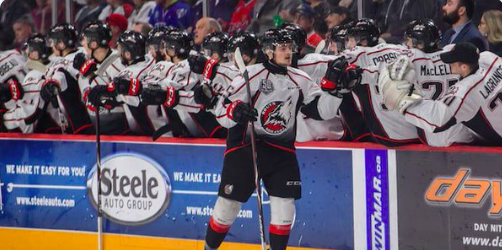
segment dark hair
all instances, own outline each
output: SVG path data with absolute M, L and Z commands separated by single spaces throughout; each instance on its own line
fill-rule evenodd
M 459 7 L 463 7 L 462 6 L 466 8 L 466 13 L 468 18 L 471 20 L 474 14 L 475 9 L 475 5 L 474 0 L 460 0 L 459 3 Z

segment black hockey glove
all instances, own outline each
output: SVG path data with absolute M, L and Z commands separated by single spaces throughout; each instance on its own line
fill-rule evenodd
M 258 114 L 256 109 L 251 107 L 250 106 L 250 105 L 241 101 L 233 101 L 227 109 L 227 116 L 237 123 L 244 125 L 251 121 L 257 121 L 257 118 Z
M 131 79 L 127 79 L 115 77 L 109 87 L 111 91 L 117 91 L 118 95 L 119 94 L 134 96 L 138 96 L 141 91 L 142 87 L 141 81 L 140 80 L 135 78 Z
M 213 108 L 216 103 L 217 99 L 217 97 L 216 93 L 209 85 L 205 84 L 200 84 L 195 87 L 193 91 L 194 91 L 194 100 L 196 103 L 204 105 L 206 109 L 210 109 Z
M 95 59 L 87 59 L 84 53 L 80 53 L 76 55 L 75 56 L 73 62 L 73 67 L 78 70 L 85 77 L 87 77 L 92 74 L 97 70 L 97 63 L 93 60 Z
M 194 55 L 190 55 L 188 58 L 189 65 L 191 71 L 198 74 L 202 74 L 205 79 L 209 80 L 213 80 L 217 72 L 217 69 L 219 65 L 217 61 L 213 59 L 209 58 L 208 59 L 205 55 L 198 53 L 200 54 Z
M 55 100 L 60 91 L 59 83 L 54 80 L 50 79 L 45 81 L 42 85 L 41 92 L 40 90 L 40 95 L 43 101 L 47 103 L 52 102 Z
M 336 60 L 328 64 L 328 68 L 325 75 L 320 84 L 322 90 L 327 92 L 335 96 L 340 97 L 344 94 L 350 93 L 352 89 L 360 80 L 362 72 L 359 67 L 358 67 L 353 64 L 349 65 L 345 58 L 346 57 L 341 57 Z
M 15 101 L 22 99 L 24 95 L 24 91 L 21 85 L 17 80 L 13 79 L 9 79 L 6 83 L 2 84 L 0 84 L 0 103 L 4 103 L 9 101 L 12 100 L 17 100 Z
M 179 100 L 179 95 L 178 90 L 176 90 L 172 87 L 168 87 L 167 90 L 148 88 L 142 89 L 140 96 L 141 102 L 146 105 L 163 105 L 169 108 L 173 108 L 178 104 Z
M 92 106 L 97 107 L 101 106 L 106 108 L 107 109 L 112 109 L 119 104 L 116 102 L 115 97 L 116 97 L 116 93 L 109 91 L 109 87 L 104 85 L 97 85 L 91 89 L 87 97 L 87 100 Z

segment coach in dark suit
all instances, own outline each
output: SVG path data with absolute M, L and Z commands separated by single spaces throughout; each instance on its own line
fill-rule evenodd
M 446 4 L 442 7 L 443 13 L 443 20 L 453 26 L 452 28 L 446 31 L 443 36 L 441 43 L 443 47 L 449 44 L 456 44 L 462 42 L 468 42 L 474 44 L 480 51 L 484 51 L 488 49 L 488 42 L 479 32 L 477 28 L 472 22 L 471 20 L 473 16 L 475 7 L 473 0 L 447 0 Z

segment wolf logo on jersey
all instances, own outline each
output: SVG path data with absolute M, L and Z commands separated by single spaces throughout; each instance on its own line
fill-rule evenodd
M 263 109 L 261 113 L 261 120 L 263 128 L 268 132 L 272 134 L 280 134 L 286 129 L 288 124 L 291 119 L 292 104 L 291 97 L 284 102 L 273 102 L 266 105 Z

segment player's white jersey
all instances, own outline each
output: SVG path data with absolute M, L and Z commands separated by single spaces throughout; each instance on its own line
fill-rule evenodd
M 417 49 L 410 49 L 410 59 L 413 64 L 416 74 L 415 88 L 421 92 L 424 99 L 436 100 L 444 96 L 450 87 L 459 81 L 460 75 L 451 73 L 450 65 L 441 61 L 440 54 L 450 51 L 453 46 L 447 46 L 442 50 L 431 53 L 426 53 Z M 475 139 L 474 134 L 466 127 L 462 124 L 459 123 L 442 132 L 433 133 L 425 131 L 418 127 L 418 134 L 423 143 L 437 147 L 444 147 L 452 145 L 454 143 L 470 143 Z
M 164 87 L 172 87 L 177 90 L 179 90 L 179 95 L 180 99 L 178 105 L 174 108 L 177 112 L 177 118 L 186 128 L 191 136 L 198 137 L 209 137 L 216 128 L 211 128 L 214 126 L 209 126 L 211 131 L 207 131 L 207 126 L 201 123 L 206 119 L 211 120 L 211 118 L 206 116 L 205 118 L 199 117 L 199 115 L 209 115 L 199 111 L 204 109 L 203 105 L 195 103 L 193 96 L 193 90 L 195 86 L 202 83 L 203 79 L 202 75 L 194 73 L 190 69 L 188 60 L 184 60 L 179 62 L 174 65 L 166 78 L 160 82 L 160 85 Z M 217 123 L 212 116 L 212 123 L 217 124 Z
M 88 129 L 92 128 L 92 124 L 86 110 L 84 103 L 81 101 L 82 97 L 77 79 L 79 79 L 79 71 L 73 67 L 73 61 L 77 53 L 82 53 L 82 51 L 76 50 L 63 57 L 53 57 L 54 64 L 53 62 L 45 74 L 46 81 L 50 79 L 56 82 L 60 89 L 60 92 L 57 96 L 57 108 L 52 105 L 53 104 L 48 105 L 47 112 L 65 133 L 81 133 L 79 132 L 90 133 Z M 39 107 L 42 108 L 46 103 L 41 99 Z
M 231 148 L 249 143 L 249 129 L 245 126 L 235 123 L 228 115 L 228 111 L 240 101 L 252 104 L 258 113 L 258 119 L 255 123 L 255 130 L 257 137 L 269 144 L 275 145 L 280 148 L 293 149 L 296 136 L 296 116 L 301 105 L 310 105 L 311 114 L 319 119 L 330 119 L 334 117 L 341 102 L 341 99 L 322 92 L 319 86 L 313 82 L 307 74 L 295 68 L 287 67 L 287 72 L 270 72 L 265 63 L 248 66 L 252 100 L 249 100 L 244 79 L 240 76 L 235 79 L 228 90 L 228 97 L 221 99 L 216 108 L 217 118 L 221 125 L 229 129 L 229 134 L 227 140 L 227 147 Z
M 349 62 L 361 67 L 368 68 L 366 67 L 380 66 L 382 63 L 387 65 L 391 63 L 396 60 L 398 56 L 404 54 L 406 55 L 410 53 L 408 49 L 400 45 L 389 44 L 385 43 L 380 43 L 373 47 L 362 47 L 358 46 L 351 50 L 346 50 L 341 53 L 341 55 L 346 57 Z
M 483 52 L 480 56 L 480 68 L 477 72 L 466 77 L 450 88 L 447 94 L 443 97 L 437 100 L 420 100 L 413 104 L 406 110 L 405 115 L 406 120 L 427 131 L 432 132 L 438 132 L 443 131 L 456 124 L 461 122 L 488 141 L 494 144 L 502 145 L 502 83 L 502 59 L 493 53 L 487 52 Z
M 162 80 L 163 80 L 168 76 L 174 65 L 174 63 L 167 61 L 159 61 L 154 64 L 148 71 L 146 75 L 141 82 L 144 88 L 156 88 Z M 148 116 L 151 120 L 153 126 L 155 130 L 157 130 L 168 123 L 169 120 L 167 116 L 165 107 L 161 105 L 156 106 L 152 105 L 147 107 Z M 166 134 L 166 136 L 172 136 L 172 134 Z
M 26 75 L 30 71 L 25 66 L 26 60 L 25 56 L 22 55 L 19 51 L 15 50 L 8 50 L 0 53 L 0 84 L 6 83 L 10 79 L 14 78 L 17 82 L 22 83 Z M 13 109 L 16 107 L 16 103 L 13 99 L 3 104 L 8 109 Z
M 365 122 L 373 137 L 380 143 L 389 146 L 395 146 L 412 143 L 419 143 L 416 127 L 406 122 L 401 115 L 397 112 L 387 110 L 383 103 L 378 86 L 378 77 L 380 69 L 390 64 L 399 56 L 403 54 L 409 54 L 409 50 L 397 45 L 383 43 L 372 47 L 357 47 L 352 50 L 347 50 L 342 53 L 347 57 L 348 61 L 357 65 L 364 69 L 361 84 L 353 89 L 354 98 L 362 112 Z
M 297 132 L 296 141 L 301 142 L 317 140 L 339 140 L 343 137 L 345 133 L 342 120 L 340 116 L 337 116 L 332 119 L 326 120 L 315 120 L 310 118 L 299 112 L 297 119 Z M 325 75 L 328 68 L 328 63 L 337 59 L 339 56 L 317 54 L 311 53 L 298 60 L 298 68 L 308 74 L 318 86 Z
M 86 77 L 80 76 L 79 81 L 79 87 L 82 94 L 82 100 L 86 105 L 88 114 L 91 119 L 93 124 L 96 125 L 96 108 L 89 103 L 88 96 L 90 91 L 94 86 L 101 85 L 107 85 L 116 77 L 125 66 L 121 62 L 121 60 L 116 50 L 110 50 L 110 52 L 102 62 L 98 63 L 95 77 Z M 100 130 L 102 134 L 107 135 L 125 134 L 130 131 L 128 127 L 123 107 L 118 106 L 110 110 L 103 107 L 99 108 L 100 116 Z
M 149 135 L 153 134 L 154 130 L 153 124 L 150 117 L 148 117 L 147 106 L 141 105 L 138 95 L 135 96 L 119 94 L 116 98 L 117 101 L 124 104 L 122 105 L 124 109 L 129 127 L 134 134 L 143 135 Z M 147 74 L 155 62 L 152 57 L 145 57 L 145 60 L 137 62 L 137 63 L 127 66 L 119 72 L 116 78 L 132 80 L 132 79 L 136 79 L 138 84 L 146 78 Z M 152 110 L 150 111 L 153 113 L 156 111 Z M 158 117 L 155 115 L 154 119 Z M 153 106 L 150 108 L 154 109 Z M 137 89 L 139 89 L 138 85 Z
M 44 81 L 44 75 L 49 65 L 45 65 L 39 62 L 28 60 L 26 64 L 26 69 L 30 71 L 26 76 L 21 84 L 24 92 L 23 98 L 17 101 L 14 108 L 9 110 L 5 113 L 3 118 L 5 127 L 9 130 L 19 129 L 23 133 L 28 134 L 33 133 L 37 122 L 36 120 L 39 112 L 41 112 L 38 108 L 40 100 L 40 91 L 42 84 Z
M 0 83 L 4 83 L 10 78 L 15 77 L 18 82 L 22 83 L 29 70 L 25 66 L 26 61 L 26 57 L 22 55 L 19 51 L 15 50 L 8 50 L 0 53 Z

